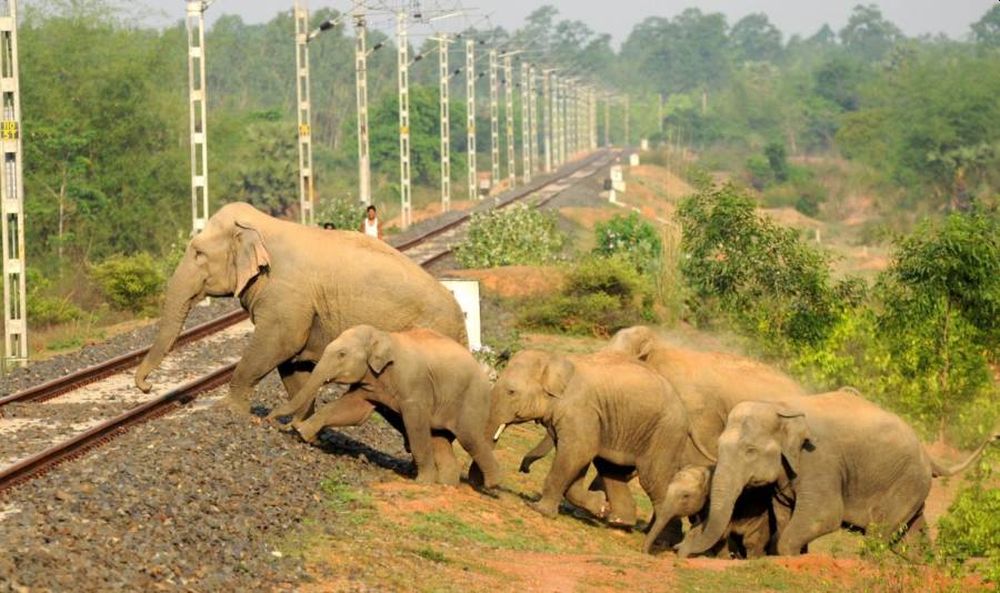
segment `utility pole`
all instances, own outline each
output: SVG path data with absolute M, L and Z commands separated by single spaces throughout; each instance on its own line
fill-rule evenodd
M 552 171 L 552 94 L 550 86 L 551 70 L 545 70 L 541 71 L 542 79 L 543 142 L 544 162 L 544 172 L 548 173 Z
M 491 187 L 499 182 L 500 174 L 499 118 L 498 55 L 497 49 L 493 48 L 489 52 L 490 113 L 491 123 Z
M 623 146 L 629 146 L 630 140 L 630 132 L 629 109 L 629 99 L 628 95 L 625 95 L 624 100 L 624 141 Z
M 605 95 L 604 100 L 604 147 L 611 147 L 610 122 L 610 107 L 611 99 L 610 95 Z
M 410 166 L 410 126 L 408 80 L 408 68 L 409 64 L 407 32 L 406 26 L 407 14 L 401 10 L 397 15 L 398 72 L 399 126 L 400 172 L 401 227 L 405 229 L 410 225 L 412 214 Z
M 300 223 L 310 225 L 314 224 L 314 211 L 315 201 L 312 168 L 310 83 L 308 48 L 308 11 L 304 0 L 296 0 L 293 8 L 296 32 L 296 76 L 298 132 L 300 216 Z
M 359 201 L 366 206 L 371 204 L 370 163 L 368 118 L 367 75 L 366 23 L 363 3 L 357 3 L 354 14 L 356 34 L 355 55 L 357 110 L 359 183 Z
M 20 111 L 16 0 L 9 0 L 0 5 L 6 14 L 0 13 L 0 91 L 3 112 L 0 124 L 0 149 L 3 159 L 3 172 L 0 176 L 0 230 L 2 234 L 4 349 L 1 370 L 25 365 L 28 361 L 25 240 L 24 235 L 24 210 L 21 115 Z
M 521 109 L 522 131 L 522 144 L 523 178 L 524 184 L 528 184 L 531 179 L 531 165 L 530 148 L 531 142 L 530 133 L 530 102 L 529 85 L 528 81 L 529 77 L 529 67 L 527 63 L 522 61 L 521 66 Z
M 504 56 L 505 111 L 506 150 L 507 154 L 507 169 L 509 189 L 514 189 L 516 182 L 516 161 L 514 141 L 513 87 L 513 73 L 511 57 L 511 53 L 507 52 Z
M 450 114 L 449 97 L 450 75 L 448 63 L 448 51 L 449 41 L 447 35 L 443 33 L 438 37 L 439 45 L 439 85 L 440 107 L 440 141 L 441 163 L 441 192 L 442 212 L 450 211 L 451 182 L 450 163 Z
M 471 39 L 466 39 L 466 84 L 467 106 L 467 152 L 468 186 L 469 200 L 477 200 L 477 195 L 476 137 L 475 132 L 475 61 L 474 50 L 475 42 Z
M 209 198 L 207 147 L 207 118 L 206 113 L 207 101 L 205 79 L 204 13 L 210 4 L 211 0 L 187 0 L 186 9 L 186 20 L 188 36 L 188 54 L 192 187 L 192 236 L 204 229 L 209 215 Z
M 562 87 L 562 80 L 558 75 L 554 75 L 552 84 L 553 86 L 553 116 L 554 128 L 553 132 L 554 150 L 554 166 L 557 168 L 563 164 L 564 152 L 563 120 L 562 116 L 561 103 L 563 98 Z
M 537 170 L 538 156 L 538 137 L 537 114 L 537 96 L 535 84 L 535 69 L 533 65 L 529 65 L 528 80 L 530 135 L 530 150 L 529 154 L 531 170 L 533 171 Z
M 592 87 L 589 92 L 589 98 L 590 110 L 589 114 L 590 120 L 590 136 L 589 138 L 590 150 L 594 151 L 598 147 L 597 124 L 597 96 L 595 91 Z

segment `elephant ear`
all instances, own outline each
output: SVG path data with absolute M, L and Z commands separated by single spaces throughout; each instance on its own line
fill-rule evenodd
M 644 335 L 638 345 L 638 359 L 642 361 L 647 361 L 654 347 L 654 338 L 650 335 Z
M 236 230 L 234 234 L 233 249 L 233 258 L 236 274 L 235 295 L 239 296 L 249 283 L 255 277 L 263 270 L 270 266 L 270 258 L 262 237 L 257 230 L 246 224 L 236 222 Z
M 792 471 L 797 474 L 800 470 L 801 453 L 803 449 L 812 450 L 811 435 L 803 413 L 798 411 L 784 411 L 778 411 L 781 433 L 780 437 L 782 454 L 787 461 Z
M 560 397 L 565 390 L 575 371 L 574 363 L 563 357 L 554 357 L 545 366 L 542 373 L 541 381 L 541 385 L 544 391 L 550 395 L 556 397 Z
M 379 331 L 373 331 L 369 344 L 369 348 L 368 364 L 375 373 L 381 373 L 389 363 L 393 362 L 393 356 L 390 337 L 387 333 Z

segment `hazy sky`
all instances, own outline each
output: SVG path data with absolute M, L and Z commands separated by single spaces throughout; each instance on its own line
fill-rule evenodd
M 688 7 L 697 7 L 705 12 L 723 12 L 730 25 L 749 13 L 764 12 L 787 37 L 794 33 L 810 35 L 826 22 L 837 31 L 845 24 L 853 6 L 873 0 L 567 0 L 461 0 L 461 5 L 478 8 L 480 13 L 489 14 L 492 23 L 510 30 L 520 27 L 528 14 L 543 4 L 550 4 L 558 8 L 561 19 L 581 20 L 596 31 L 612 33 L 616 47 L 628 34 L 634 25 L 649 16 L 672 17 Z M 927 33 L 943 33 L 953 38 L 961 38 L 968 34 L 970 24 L 978 20 L 997 1 L 993 0 L 880 0 L 876 2 L 885 16 L 911 36 Z M 271 19 L 278 11 L 290 9 L 293 0 L 216 0 L 207 13 L 210 21 L 222 13 L 237 13 L 247 22 L 256 23 Z M 184 18 L 184 0 L 146 0 L 148 5 L 158 6 L 171 23 Z M 343 11 L 351 6 L 351 0 L 307 0 L 310 10 L 328 6 Z M 456 0 L 424 0 L 421 4 L 425 7 L 455 4 Z M 381 5 L 398 5 L 392 0 L 382 0 Z M 442 21 L 438 27 L 446 30 L 450 28 Z M 467 24 L 456 20 L 452 26 Z

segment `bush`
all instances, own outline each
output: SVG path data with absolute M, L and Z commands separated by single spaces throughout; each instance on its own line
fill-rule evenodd
M 51 289 L 51 282 L 35 269 L 29 267 L 26 278 L 27 297 L 27 316 L 30 324 L 41 326 L 46 326 L 65 323 L 83 318 L 85 313 L 67 297 L 60 298 L 46 293 Z
M 640 274 L 625 255 L 608 257 L 595 256 L 584 260 L 569 273 L 563 292 L 533 305 L 522 314 L 521 323 L 529 327 L 544 329 L 577 335 L 591 335 L 606 337 L 621 329 L 638 323 L 656 321 L 652 308 L 652 288 L 648 279 Z
M 986 486 L 991 474 L 990 467 L 1000 460 L 1000 455 L 994 450 L 988 452 L 981 461 L 979 470 L 973 477 L 968 486 L 961 490 L 946 514 L 939 521 L 939 530 L 937 542 L 938 553 L 946 560 L 962 562 L 972 557 L 988 557 L 990 561 L 985 565 L 984 576 L 990 581 L 1000 584 L 1000 523 L 996 519 L 1000 514 L 1000 488 L 991 488 Z
M 618 215 L 607 221 L 597 224 L 595 228 L 597 243 L 594 253 L 605 256 L 624 254 L 640 272 L 651 272 L 658 269 L 663 246 L 659 233 L 654 225 L 640 218 L 637 213 L 633 212 L 626 216 Z
M 467 268 L 478 268 L 511 265 L 536 265 L 549 263 L 555 260 L 565 241 L 565 237 L 556 227 L 555 214 L 541 212 L 520 203 L 503 209 L 474 214 L 471 219 L 469 231 L 464 241 L 455 248 L 455 255 L 461 265 Z
M 318 224 L 331 223 L 339 230 L 357 230 L 360 226 L 364 213 L 365 208 L 362 203 L 351 199 L 337 198 L 323 200 L 318 210 L 315 217 Z
M 140 253 L 133 256 L 116 255 L 91 267 L 91 275 L 109 302 L 117 309 L 138 312 L 152 303 L 162 290 L 165 282 L 164 275 L 156 261 L 147 253 Z

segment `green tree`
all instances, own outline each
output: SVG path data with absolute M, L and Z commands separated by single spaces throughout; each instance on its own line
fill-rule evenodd
M 1000 5 L 993 5 L 977 22 L 970 25 L 975 42 L 987 47 L 994 48 L 1000 47 Z
M 904 38 L 902 32 L 892 23 L 884 18 L 877 6 L 873 4 L 865 5 L 855 5 L 846 25 L 839 33 L 841 41 L 846 49 L 853 54 L 869 62 L 880 60 L 895 44 Z
M 782 34 L 769 20 L 764 13 L 753 13 L 743 18 L 735 23 L 729 33 L 729 44 L 737 61 L 757 61 L 776 62 L 780 58 L 782 50 Z

